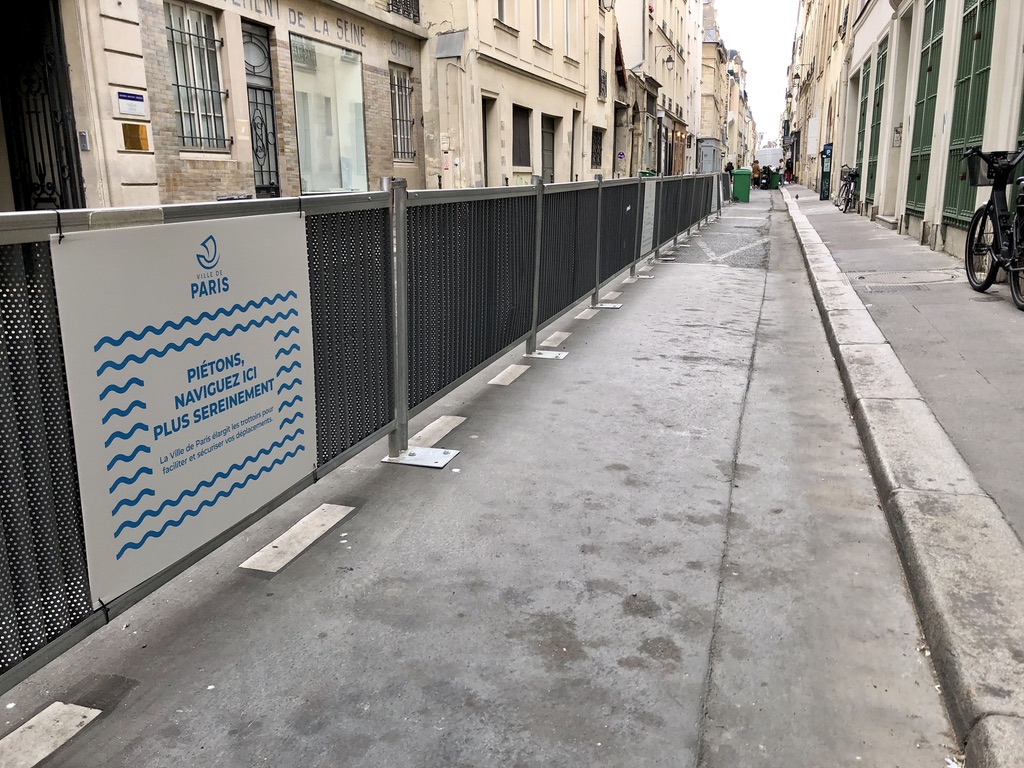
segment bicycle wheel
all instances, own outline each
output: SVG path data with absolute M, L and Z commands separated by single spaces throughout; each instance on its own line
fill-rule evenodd
M 1010 285 L 1010 290 L 1013 301 L 1016 307 L 1020 310 L 1024 311 L 1024 271 L 1015 271 L 1011 270 L 1008 274 L 1008 281 Z M 1020 259 L 1015 259 L 1012 266 L 1017 269 L 1024 267 Z
M 969 227 L 965 249 L 965 266 L 969 284 L 975 291 L 984 292 L 994 283 L 998 270 L 998 265 L 991 248 L 997 234 L 990 204 L 980 206 L 973 216 Z
M 841 208 L 841 204 L 845 192 L 846 186 L 844 183 L 840 188 L 838 195 L 837 195 L 834 203 L 837 208 Z
M 844 214 L 848 212 L 853 198 L 853 190 L 851 186 L 848 186 L 845 190 L 845 194 L 842 202 L 841 209 Z

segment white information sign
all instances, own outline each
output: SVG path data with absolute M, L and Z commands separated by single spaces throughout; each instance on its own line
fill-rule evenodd
M 289 488 L 312 471 L 316 457 L 315 415 L 311 317 L 304 223 L 298 214 L 277 215 L 69 234 L 51 241 L 82 498 L 87 554 L 93 600 L 108 602 L 181 559 Z
M 654 248 L 654 234 L 657 188 L 657 181 L 644 181 L 644 203 L 642 221 L 642 231 L 640 255 L 644 256 Z

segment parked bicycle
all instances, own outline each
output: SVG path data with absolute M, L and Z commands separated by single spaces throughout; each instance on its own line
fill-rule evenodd
M 965 266 L 969 284 L 975 291 L 984 292 L 994 283 L 1000 267 L 1007 272 L 1011 296 L 1016 307 L 1024 311 L 1024 195 L 1018 195 L 1015 212 L 1010 213 L 1007 201 L 1006 188 L 1015 169 L 1024 158 L 1024 148 L 1015 154 L 1008 151 L 985 153 L 978 147 L 971 147 L 965 152 L 968 168 L 968 180 L 972 187 L 991 187 L 990 199 L 976 210 L 969 226 L 965 250 Z M 1024 177 L 1015 182 L 1024 187 Z
M 859 169 L 843 164 L 841 167 L 841 186 L 835 204 L 844 214 L 848 211 L 851 204 L 856 198 L 856 190 L 857 184 L 860 174 Z

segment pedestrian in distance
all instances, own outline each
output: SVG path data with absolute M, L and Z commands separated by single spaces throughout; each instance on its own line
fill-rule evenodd
M 725 172 L 729 174 L 730 178 L 732 178 L 734 167 L 733 163 L 730 160 L 725 167 Z
M 760 181 L 760 171 L 761 171 L 759 162 L 755 159 L 752 165 L 752 186 L 757 187 Z

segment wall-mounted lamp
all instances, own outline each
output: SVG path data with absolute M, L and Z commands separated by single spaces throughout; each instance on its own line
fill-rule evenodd
M 671 53 L 665 60 L 665 63 L 667 70 L 672 71 L 674 67 L 675 60 Z M 656 46 L 654 50 L 654 59 L 657 60 L 658 52 L 660 50 L 666 48 L 674 50 L 675 49 L 673 45 L 662 45 L 660 46 Z

